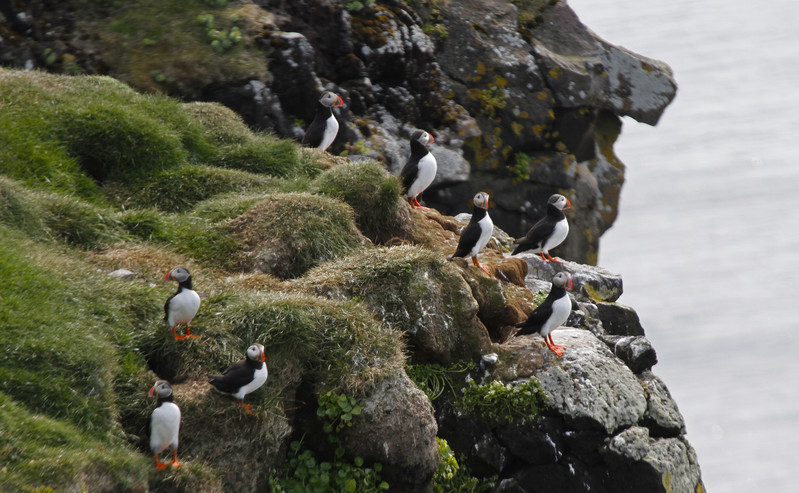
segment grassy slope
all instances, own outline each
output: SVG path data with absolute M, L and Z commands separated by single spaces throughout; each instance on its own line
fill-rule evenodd
M 249 131 L 234 114 L 217 105 L 178 102 L 162 96 L 142 95 L 106 77 L 68 77 L 0 69 L 0 302 L 0 340 L 5 356 L 0 362 L 0 420 L 7 431 L 0 442 L 0 489 L 70 489 L 92 485 L 92 491 L 157 490 L 219 490 L 228 480 L 225 462 L 209 463 L 217 452 L 196 442 L 182 462 L 192 466 L 168 475 L 153 475 L 144 436 L 152 404 L 144 396 L 156 375 L 171 379 L 192 415 L 184 420 L 184 433 L 202 436 L 218 411 L 208 409 L 207 397 L 198 397 L 187 390 L 191 382 L 224 369 L 254 340 L 265 342 L 273 369 L 268 386 L 247 398 L 265 407 L 269 416 L 258 433 L 283 437 L 286 426 L 281 399 L 304 380 L 317 390 L 332 389 L 358 393 L 403 364 L 401 334 L 378 322 L 361 304 L 299 295 L 270 293 L 278 281 L 268 276 L 235 277 L 242 246 L 230 229 L 231 220 L 258 204 L 271 204 L 288 196 L 316 203 L 311 184 L 321 169 L 292 143 Z M 194 325 L 203 338 L 176 342 L 162 323 L 162 305 L 175 286 L 155 282 L 176 263 L 189 266 L 204 302 Z M 380 207 L 395 217 L 399 194 L 390 177 L 372 172 L 383 197 L 369 219 L 380 223 Z M 123 265 L 137 273 L 134 281 L 110 279 L 105 273 Z M 352 211 L 346 221 L 328 226 L 349 235 L 356 230 Z M 263 454 L 274 458 L 281 443 L 270 443 Z M 335 198 L 348 186 L 337 177 Z M 330 198 L 342 211 L 352 210 L 343 202 Z M 218 398 L 213 405 L 231 404 Z

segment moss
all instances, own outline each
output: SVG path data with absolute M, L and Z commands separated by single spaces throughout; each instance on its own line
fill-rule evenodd
M 88 0 L 84 0 L 84 18 L 80 28 L 92 33 L 98 39 L 94 47 L 112 75 L 142 90 L 176 92 L 192 97 L 199 97 L 203 88 L 212 82 L 250 80 L 268 80 L 269 76 L 262 54 L 255 41 L 267 21 L 267 14 L 251 2 L 232 2 L 228 5 L 213 6 L 201 0 L 168 0 L 157 2 L 145 0 L 132 0 L 103 13 Z M 208 35 L 206 23 L 197 19 L 203 15 L 212 15 L 215 30 L 229 32 L 235 27 L 241 35 L 240 41 L 226 50 L 218 50 Z
M 379 243 L 385 243 L 395 237 L 408 238 L 412 227 L 410 213 L 401 198 L 401 185 L 398 179 L 390 174 L 378 163 L 374 161 L 340 164 L 324 172 L 312 182 L 312 190 L 341 199 L 352 207 L 356 215 L 356 222 L 361 232 L 373 241 Z
M 230 228 L 244 245 L 243 268 L 270 273 L 282 278 L 297 277 L 315 265 L 350 253 L 360 248 L 362 241 L 354 221 L 354 213 L 349 206 L 332 198 L 304 193 L 289 193 L 285 194 L 273 194 L 230 223 Z

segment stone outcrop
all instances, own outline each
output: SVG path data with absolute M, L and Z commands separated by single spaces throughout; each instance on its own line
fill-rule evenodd
M 313 116 L 316 97 L 321 90 L 336 90 L 348 104 L 339 114 L 343 126 L 331 151 L 379 159 L 396 174 L 409 155 L 408 139 L 414 128 L 426 128 L 437 138 L 432 150 L 439 163 L 438 177 L 423 199 L 447 215 L 465 211 L 476 190 L 490 191 L 497 225 L 520 237 L 543 213 L 548 196 L 556 191 L 569 195 L 574 205 L 571 234 L 561 249 L 569 259 L 594 264 L 600 236 L 614 221 L 625 168 L 612 151 L 624 115 L 653 126 L 676 93 L 676 85 L 666 65 L 609 44 L 584 27 L 566 2 L 510 2 L 506 0 L 451 0 L 439 2 L 363 1 L 364 6 L 326 0 L 300 0 L 291 2 L 259 1 L 234 10 L 243 30 L 243 54 L 237 70 L 205 70 L 199 77 L 189 57 L 175 64 L 154 57 L 120 58 L 111 46 L 116 34 L 103 31 L 122 12 L 112 6 L 93 6 L 84 12 L 75 7 L 55 7 L 44 1 L 4 4 L 4 30 L 0 43 L 4 64 L 29 68 L 111 74 L 144 90 L 162 89 L 182 98 L 218 101 L 239 112 L 250 126 L 298 139 Z M 148 38 L 140 42 L 155 45 L 158 41 Z M 170 52 L 179 61 L 183 54 Z

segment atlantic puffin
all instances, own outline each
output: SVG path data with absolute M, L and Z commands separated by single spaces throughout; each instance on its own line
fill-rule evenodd
M 170 325 L 176 340 L 200 336 L 191 333 L 190 324 L 199 309 L 200 303 L 200 297 L 192 288 L 192 277 L 186 268 L 182 267 L 176 267 L 167 273 L 162 280 L 167 281 L 178 281 L 178 291 L 167 300 L 164 306 L 165 314 L 165 319 Z M 176 331 L 176 325 L 185 324 L 186 328 L 186 335 L 178 335 Z
M 488 242 L 493 232 L 493 222 L 488 214 L 489 200 L 489 195 L 484 192 L 479 192 L 474 197 L 473 202 L 475 207 L 469 223 L 462 231 L 456 251 L 448 260 L 451 260 L 456 257 L 463 257 L 470 255 L 474 265 L 480 268 L 490 275 L 489 270 L 479 263 L 477 255 L 480 251 Z
M 326 91 L 321 96 L 318 102 L 316 113 L 313 120 L 305 132 L 302 143 L 325 151 L 333 142 L 339 130 L 339 124 L 334 115 L 332 109 L 334 107 L 343 107 L 344 105 L 342 98 L 330 91 Z
M 537 333 L 542 335 L 547 346 L 551 350 L 558 356 L 562 356 L 566 346 L 558 345 L 552 340 L 551 331 L 557 328 L 566 322 L 571 312 L 572 304 L 567 291 L 572 289 L 573 285 L 571 277 L 567 272 L 559 272 L 552 277 L 552 287 L 546 299 L 531 313 L 526 321 L 516 324 L 516 327 L 522 328 L 514 336 Z
M 569 227 L 568 221 L 563 211 L 572 207 L 568 198 L 560 194 L 553 194 L 549 199 L 547 205 L 546 216 L 536 222 L 524 237 L 515 241 L 518 245 L 511 255 L 530 250 L 534 253 L 539 253 L 544 261 L 551 261 L 562 263 L 559 259 L 550 255 L 549 250 L 561 244 L 568 235 Z
M 417 197 L 423 193 L 434 180 L 437 170 L 437 164 L 436 159 L 426 146 L 429 144 L 435 142 L 433 136 L 427 132 L 422 130 L 416 130 L 412 135 L 410 141 L 411 154 L 409 159 L 403 168 L 400 174 L 406 191 L 405 195 L 414 209 L 430 210 L 419 204 Z
M 209 377 L 209 383 L 213 385 L 216 390 L 234 396 L 248 413 L 252 414 L 252 405 L 243 403 L 244 396 L 258 389 L 267 381 L 268 371 L 265 359 L 264 346 L 258 343 L 254 343 L 246 350 L 246 359 L 238 361 L 232 365 L 221 375 L 213 375 Z
M 181 463 L 177 460 L 177 454 L 181 413 L 179 408 L 173 401 L 172 389 L 169 383 L 163 380 L 157 380 L 148 393 L 148 398 L 157 398 L 157 404 L 150 417 L 150 446 L 154 454 L 157 469 L 164 469 L 169 465 L 159 460 L 159 454 L 168 448 L 172 450 L 173 456 L 171 467 L 180 467 Z

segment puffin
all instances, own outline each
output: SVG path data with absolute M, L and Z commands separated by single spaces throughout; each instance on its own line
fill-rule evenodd
M 537 333 L 542 335 L 548 348 L 559 357 L 563 355 L 562 351 L 566 346 L 555 344 L 550 332 L 565 323 L 571 313 L 572 303 L 567 291 L 572 289 L 573 285 L 571 277 L 567 272 L 558 272 L 553 276 L 551 290 L 546 298 L 529 316 L 526 321 L 516 324 L 516 327 L 522 328 L 514 336 Z
M 148 393 L 148 398 L 157 398 L 157 404 L 150 417 L 150 446 L 154 454 L 157 469 L 164 469 L 170 464 L 162 463 L 159 459 L 159 454 L 168 448 L 172 450 L 173 456 L 171 467 L 178 467 L 182 465 L 177 458 L 177 454 L 181 413 L 179 408 L 173 401 L 172 389 L 169 383 L 163 380 L 157 380 Z
M 168 298 L 164 306 L 165 315 L 165 319 L 170 325 L 176 340 L 180 340 L 185 338 L 198 337 L 200 335 L 191 334 L 190 323 L 198 311 L 200 304 L 200 297 L 192 288 L 192 277 L 186 268 L 178 266 L 170 271 L 163 277 L 163 281 L 178 281 L 178 288 L 177 292 Z M 176 331 L 176 326 L 182 324 L 186 325 L 186 335 L 178 335 Z
M 246 350 L 246 359 L 238 361 L 232 365 L 221 375 L 213 375 L 209 376 L 209 382 L 217 391 L 234 396 L 248 414 L 253 414 L 251 405 L 243 402 L 244 397 L 261 387 L 267 380 L 268 372 L 265 360 L 264 346 L 258 343 L 254 343 Z
M 436 141 L 431 134 L 423 130 L 416 130 L 412 135 L 410 141 L 411 155 L 407 162 L 404 166 L 400 173 L 406 191 L 405 195 L 414 209 L 429 210 L 427 207 L 422 207 L 419 203 L 417 197 L 423 193 L 434 180 L 437 170 L 437 164 L 436 159 L 428 149 L 427 145 Z
M 550 255 L 549 250 L 556 247 L 565 240 L 569 231 L 568 221 L 563 211 L 572 207 L 568 198 L 560 194 L 552 194 L 547 203 L 546 216 L 537 221 L 524 237 L 515 241 L 518 245 L 512 253 L 514 255 L 524 251 L 530 250 L 534 253 L 539 253 L 543 261 L 553 261 L 557 263 L 563 263 L 559 259 Z
M 302 143 L 325 151 L 333 142 L 339 130 L 339 124 L 334 115 L 332 109 L 334 107 L 344 107 L 343 99 L 329 90 L 323 93 L 318 101 L 315 117 L 307 129 L 303 138 Z
M 474 264 L 485 272 L 490 275 L 490 272 L 484 266 L 479 263 L 477 256 L 479 252 L 488 242 L 493 232 L 493 222 L 488 214 L 489 200 L 489 195 L 484 192 L 479 192 L 474 197 L 473 202 L 475 207 L 469 223 L 462 231 L 456 251 L 452 256 L 446 259 L 450 261 L 456 257 L 463 257 L 470 255 Z

